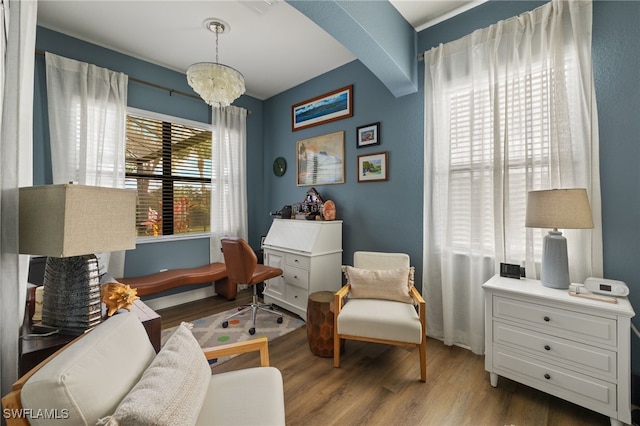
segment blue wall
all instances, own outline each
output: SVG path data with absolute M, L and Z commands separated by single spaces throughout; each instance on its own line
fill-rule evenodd
M 345 184 L 316 186 L 323 198 L 336 201 L 339 220 L 344 220 L 343 245 L 343 263 L 350 263 L 354 250 L 404 251 L 409 253 L 418 272 L 416 282 L 420 286 L 422 263 L 423 115 L 423 66 L 419 65 L 419 92 L 397 98 L 358 60 L 346 65 L 262 102 L 244 95 L 237 103 L 253 111 L 248 120 L 249 225 L 251 244 L 257 246 L 260 236 L 267 232 L 271 219 L 268 212 L 302 200 L 309 187 L 297 187 L 295 179 L 295 145 L 298 140 L 338 131 L 345 131 Z M 640 280 L 634 266 L 640 257 L 640 120 L 640 83 L 637 75 L 640 63 L 640 2 L 612 1 L 595 1 L 593 9 L 593 57 L 600 132 L 605 277 L 626 281 L 631 290 L 630 299 L 635 309 L 640 312 Z M 131 76 L 189 92 L 183 75 L 39 28 L 37 43 L 38 48 L 125 72 Z M 418 52 L 461 37 L 475 30 L 539 6 L 544 2 L 491 1 L 418 33 Z M 291 105 L 349 84 L 354 84 L 354 117 L 294 132 L 290 123 Z M 189 266 L 206 262 L 208 258 L 208 244 L 204 241 L 139 246 L 127 255 L 126 275 L 134 275 L 152 272 L 165 267 Z M 144 87 L 130 85 L 129 100 L 131 105 L 146 109 L 167 108 L 165 112 L 208 122 L 208 109 L 203 102 L 182 99 Z M 34 165 L 36 183 L 46 183 L 48 138 L 43 119 L 46 111 L 37 110 L 45 86 L 41 79 L 44 73 L 39 59 L 36 80 L 36 111 Z M 389 150 L 389 180 L 385 182 L 357 183 L 356 170 L 357 155 Z M 355 139 L 356 127 L 380 121 L 382 145 L 357 149 Z M 271 170 L 272 161 L 279 156 L 286 157 L 289 169 L 283 177 L 275 177 Z M 640 372 L 640 339 L 632 338 L 633 369 Z
M 422 163 L 423 101 L 421 95 L 416 94 L 395 98 L 383 84 L 359 61 L 353 62 L 265 101 L 265 167 L 280 155 L 286 158 L 290 170 L 282 177 L 276 177 L 271 173 L 266 173 L 265 185 L 268 209 L 275 210 L 283 205 L 302 201 L 309 187 L 296 187 L 296 141 L 338 131 L 345 131 L 345 184 L 314 186 L 325 200 L 331 199 L 336 203 L 338 219 L 343 219 L 343 262 L 351 264 L 353 252 L 359 250 L 406 251 L 419 272 L 422 259 L 422 192 L 423 184 Z M 290 118 L 291 105 L 353 83 L 354 114 L 351 118 L 292 132 Z M 357 155 L 389 151 L 388 181 L 357 183 Z M 380 121 L 381 145 L 356 149 L 356 127 Z M 261 225 L 266 229 L 269 223 L 266 219 Z

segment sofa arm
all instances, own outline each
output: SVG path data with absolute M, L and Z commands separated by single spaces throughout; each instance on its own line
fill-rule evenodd
M 251 352 L 258 351 L 260 352 L 260 364 L 263 368 L 269 366 L 268 341 L 266 337 L 261 337 L 249 341 L 233 343 L 209 348 L 204 348 L 203 350 L 207 360 L 209 360 L 225 356 L 234 355 Z

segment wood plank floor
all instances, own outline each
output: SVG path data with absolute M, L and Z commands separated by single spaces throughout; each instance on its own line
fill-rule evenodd
M 439 340 L 427 339 L 427 383 L 419 382 L 418 350 L 370 343 L 347 341 L 340 368 L 333 368 L 332 359 L 315 356 L 309 351 L 305 327 L 270 342 L 270 363 L 283 373 L 287 424 L 292 426 L 363 425 L 466 425 L 569 426 L 610 425 L 607 417 L 501 377 L 497 388 L 490 387 L 488 373 L 484 371 L 484 358 L 462 348 L 445 346 Z M 159 311 L 164 328 L 226 310 L 250 300 L 250 292 L 242 291 L 236 301 L 229 302 L 222 298 L 215 297 Z M 232 359 L 213 369 L 214 373 L 260 365 L 257 354 L 245 354 Z M 251 401 L 247 401 L 247 409 L 251 408 Z

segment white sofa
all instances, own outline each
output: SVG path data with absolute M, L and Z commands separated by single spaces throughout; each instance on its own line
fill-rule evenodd
M 113 316 L 20 379 L 14 386 L 14 391 L 4 397 L 2 401 L 7 424 L 49 425 L 58 423 L 68 425 L 180 424 L 225 425 L 285 425 L 285 418 L 282 376 L 277 368 L 269 367 L 267 339 L 263 338 L 202 351 L 184 323 L 156 355 L 142 324 L 133 313 L 121 313 Z M 260 351 L 261 367 L 251 368 L 212 375 L 207 359 L 251 351 Z

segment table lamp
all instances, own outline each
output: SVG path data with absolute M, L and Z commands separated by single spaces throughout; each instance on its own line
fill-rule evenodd
M 132 190 L 69 184 L 19 188 L 19 253 L 47 256 L 45 270 L 42 309 L 42 327 L 56 329 L 61 333 L 80 334 L 102 322 L 102 314 L 98 262 L 94 253 L 108 252 L 135 248 L 136 235 L 135 224 L 136 192 Z
M 528 196 L 526 214 L 526 227 L 539 228 L 552 228 L 544 238 L 541 271 L 541 281 L 544 286 L 560 289 L 569 289 L 570 283 L 568 266 L 567 243 L 566 239 L 558 229 L 586 229 L 594 227 L 588 198 L 586 190 L 582 188 L 574 189 L 558 189 L 535 191 L 529 191 Z

